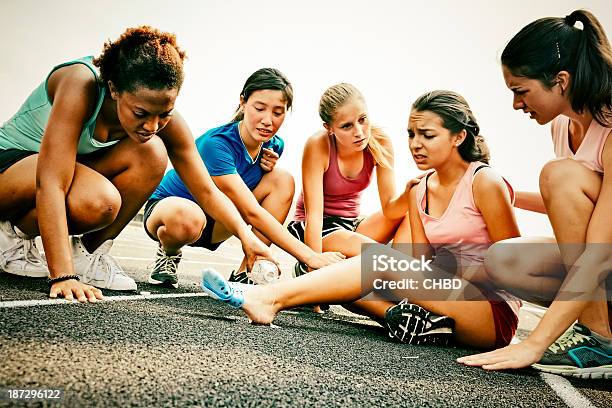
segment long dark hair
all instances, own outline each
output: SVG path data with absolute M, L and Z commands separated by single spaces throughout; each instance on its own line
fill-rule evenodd
M 527 25 L 512 38 L 503 51 L 500 62 L 515 75 L 539 80 L 550 89 L 555 83 L 555 77 L 561 71 L 568 71 L 573 76 L 567 92 L 573 110 L 580 113 L 587 109 L 598 123 L 605 127 L 612 127 L 612 50 L 603 28 L 594 15 L 586 10 L 576 10 L 564 18 L 550 17 L 539 19 Z M 575 27 L 577 21 L 583 25 L 582 29 Z
M 244 103 L 249 99 L 253 92 L 260 90 L 278 90 L 282 92 L 287 105 L 287 109 L 290 109 L 292 105 L 293 95 L 293 89 L 291 84 L 285 75 L 275 68 L 262 68 L 252 73 L 246 81 L 240 94 Z M 244 115 L 239 105 L 231 121 L 239 121 L 243 119 Z
M 490 159 L 489 150 L 482 135 L 480 135 L 480 128 L 472 111 L 467 102 L 462 96 L 455 92 L 446 90 L 436 90 L 424 94 L 415 101 L 412 106 L 412 110 L 418 112 L 429 111 L 434 113 L 442 118 L 444 128 L 449 130 L 453 134 L 466 130 L 466 139 L 458 146 L 458 151 L 463 160 L 470 162 L 480 161 L 488 164 Z

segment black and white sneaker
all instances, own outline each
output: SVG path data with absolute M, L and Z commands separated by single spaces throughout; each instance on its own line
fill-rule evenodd
M 251 280 L 248 276 L 246 271 L 240 272 L 241 273 L 236 273 L 236 271 L 232 271 L 228 280 L 230 282 L 244 284 L 249 284 L 254 286 L 255 282 Z
M 178 288 L 178 282 L 177 271 L 182 255 L 180 251 L 175 255 L 168 255 L 160 245 L 157 251 L 155 265 L 150 275 L 148 282 L 152 284 L 172 287 L 174 288 Z
M 385 320 L 388 330 L 389 337 L 401 343 L 419 345 L 439 345 L 444 346 L 449 344 L 452 339 L 455 322 L 453 319 L 447 316 L 438 316 L 417 305 L 402 301 L 402 302 L 388 309 L 385 315 Z
M 298 277 L 306 274 L 307 272 L 308 274 L 308 268 L 306 265 L 299 261 L 298 260 L 294 266 L 294 277 Z

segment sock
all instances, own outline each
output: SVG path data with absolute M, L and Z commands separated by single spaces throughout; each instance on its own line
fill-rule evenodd
M 612 338 L 606 337 L 599 334 L 591 330 L 591 335 L 601 343 L 608 348 L 612 349 Z

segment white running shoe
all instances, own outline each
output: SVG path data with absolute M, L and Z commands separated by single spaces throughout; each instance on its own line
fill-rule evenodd
M 71 242 L 73 253 L 73 259 L 75 272 L 80 276 L 82 282 L 99 288 L 122 291 L 130 291 L 138 289 L 136 283 L 131 277 L 127 276 L 115 259 L 108 254 L 112 246 L 113 240 L 108 240 L 104 243 L 92 253 L 88 252 L 81 241 L 80 237 L 72 236 Z
M 36 247 L 34 238 L 29 237 L 14 228 L 9 221 L 0 221 L 0 270 L 10 274 L 29 277 L 49 277 L 49 272 L 45 260 Z

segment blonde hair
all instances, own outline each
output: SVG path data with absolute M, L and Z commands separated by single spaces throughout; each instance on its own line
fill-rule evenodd
M 364 101 L 364 97 L 358 89 L 352 85 L 347 83 L 339 83 L 328 88 L 321 97 L 319 105 L 319 115 L 322 121 L 328 125 L 332 124 L 336 111 L 351 100 L 356 98 Z M 377 165 L 388 168 L 392 167 L 391 161 L 392 153 L 384 144 L 388 138 L 382 129 L 373 125 L 370 128 L 370 135 L 367 147 Z

